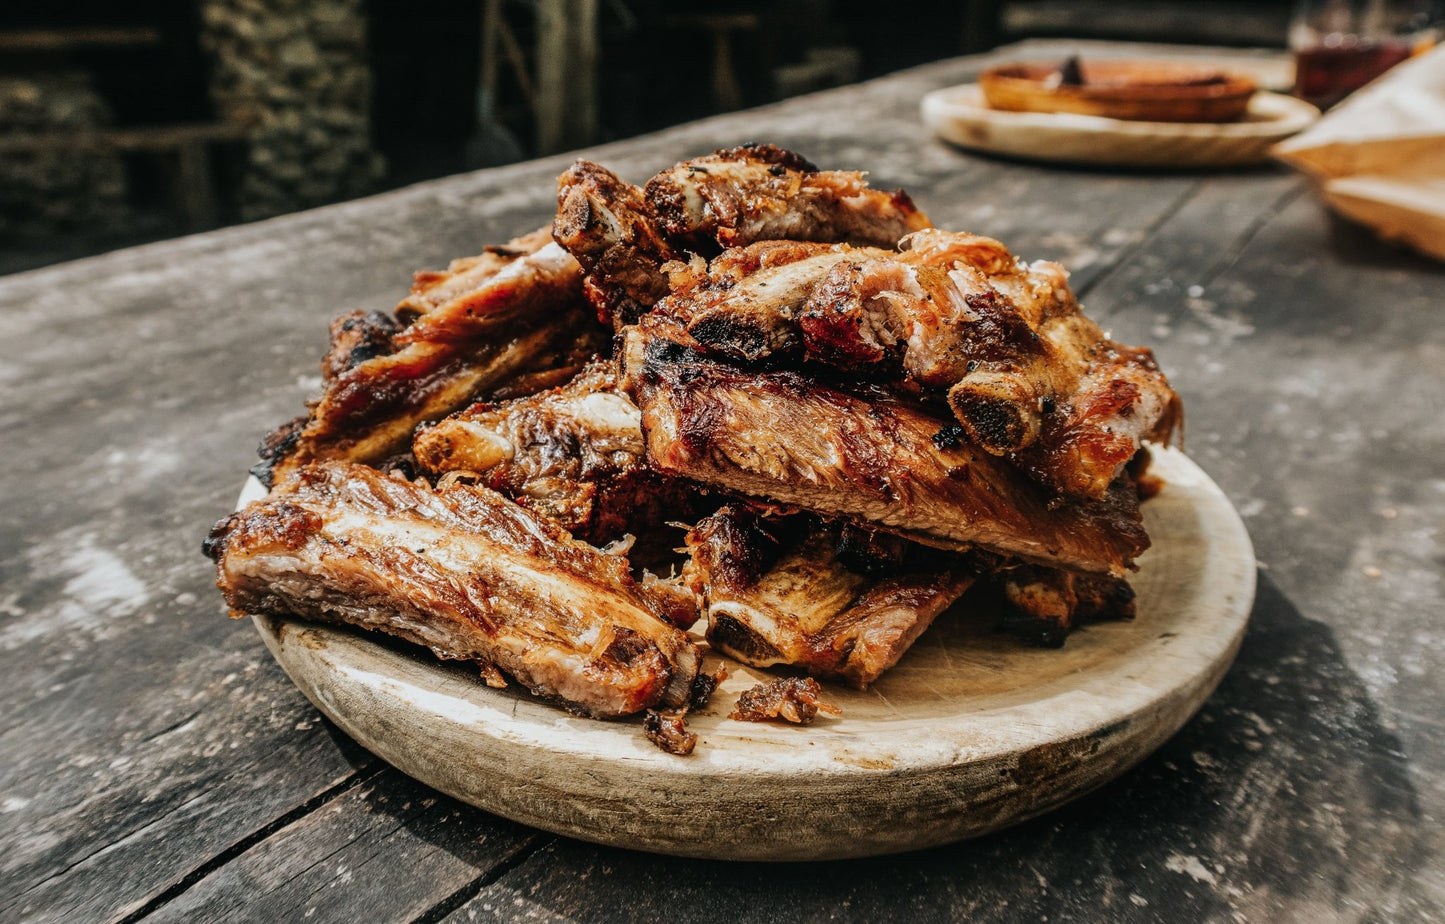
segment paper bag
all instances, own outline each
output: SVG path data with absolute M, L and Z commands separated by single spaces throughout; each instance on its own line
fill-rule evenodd
M 1356 93 L 1306 131 L 1274 147 L 1274 155 L 1319 179 L 1326 202 L 1339 213 L 1368 225 L 1386 239 L 1402 242 L 1438 259 L 1445 260 L 1445 50 L 1445 45 L 1400 65 Z

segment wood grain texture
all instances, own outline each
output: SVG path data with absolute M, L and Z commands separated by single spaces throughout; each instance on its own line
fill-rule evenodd
M 1212 691 L 1235 654 L 1253 599 L 1254 555 L 1244 528 L 1220 491 L 1180 452 L 1160 449 L 1154 464 L 1168 487 L 1144 509 L 1154 546 L 1139 562 L 1139 618 L 1082 628 L 1061 651 L 1030 648 L 993 632 L 990 613 L 956 612 L 938 621 L 900 663 L 866 692 L 827 685 L 826 695 L 844 714 L 806 728 L 736 722 L 726 717 L 739 693 L 770 675 L 722 658 L 729 675 L 706 708 L 688 717 L 699 748 L 687 759 L 665 754 L 643 739 L 637 721 L 600 722 L 571 717 L 523 693 L 488 689 L 471 671 L 441 664 L 422 652 L 378 643 L 378 637 L 276 617 L 254 618 L 270 650 L 311 701 L 349 734 L 396 767 L 464 801 L 543 829 L 603 843 L 672 854 L 738 860 L 811 860 L 863 856 L 922 848 L 992 831 L 1055 807 L 1112 779 L 1142 759 L 1182 725 Z
M 323 908 L 328 917 L 358 920 L 411 920 L 428 911 L 438 894 L 452 894 L 526 850 L 539 838 L 533 831 L 486 816 L 388 770 L 353 787 L 325 805 L 273 833 L 145 919 L 149 921 L 292 921 L 314 917 Z M 411 881 L 424 869 L 429 888 L 417 889 Z M 367 884 L 363 890 L 348 887 L 357 880 Z M 398 855 L 408 858 L 406 863 L 393 862 Z

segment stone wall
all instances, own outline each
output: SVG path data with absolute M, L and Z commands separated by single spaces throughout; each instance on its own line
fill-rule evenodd
M 0 76 L 0 139 L 17 142 L 33 139 L 44 146 L 30 149 L 0 148 L 0 237 L 12 240 L 49 237 L 72 232 L 112 232 L 129 218 L 125 169 L 121 158 L 113 152 L 80 149 L 64 142 L 50 144 L 47 139 L 102 130 L 112 119 L 108 108 L 84 72 L 54 72 L 20 76 Z
M 249 143 L 237 197 L 242 220 L 256 219 L 365 194 L 373 189 L 383 173 L 383 161 L 372 147 L 370 128 L 371 79 L 367 58 L 364 0 L 202 0 L 202 45 L 211 59 L 211 94 L 220 117 L 248 127 Z

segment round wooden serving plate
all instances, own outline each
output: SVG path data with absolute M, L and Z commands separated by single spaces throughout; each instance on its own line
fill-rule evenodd
M 938 90 L 924 96 L 921 107 L 923 121 L 936 135 L 954 144 L 974 150 L 1036 160 L 1098 165 L 1190 168 L 1246 165 L 1263 161 L 1274 144 L 1304 129 L 1319 117 L 1317 108 L 1281 93 L 1255 92 L 1241 121 L 1214 123 L 1135 121 L 1064 112 L 1025 112 L 991 109 L 977 83 Z
M 306 696 L 346 733 L 404 772 L 456 798 L 526 824 L 591 841 L 661 853 L 735 860 L 823 860 L 913 850 L 990 832 L 1057 807 L 1117 777 L 1149 754 L 1181 727 L 1215 688 L 1237 651 L 1253 600 L 1256 561 L 1244 526 L 1218 487 L 1183 454 L 1158 449 L 1155 465 L 1168 486 L 1144 508 L 1153 544 L 1134 579 L 1140 613 L 1134 621 L 1093 624 L 1074 631 L 1063 649 L 1034 649 L 990 630 L 980 617 L 956 612 L 942 616 L 895 668 L 866 693 L 825 683 L 826 696 L 843 714 L 805 727 L 743 723 L 726 718 L 738 694 L 768 674 L 735 664 L 707 709 L 688 718 L 700 742 L 688 758 L 665 754 L 645 739 L 638 720 L 608 722 L 573 717 L 522 692 L 487 688 L 467 666 L 437 662 L 426 652 L 345 630 L 274 617 L 254 617 L 268 648 Z

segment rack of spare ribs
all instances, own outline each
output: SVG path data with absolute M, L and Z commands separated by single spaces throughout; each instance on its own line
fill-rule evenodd
M 271 493 L 219 522 L 206 543 L 232 613 L 279 613 L 391 633 L 448 658 L 477 662 L 488 685 L 516 683 L 577 713 L 610 718 L 648 710 L 649 735 L 674 752 L 692 749 L 681 717 L 713 690 L 691 627 L 705 621 L 707 645 L 742 662 L 866 687 L 897 661 L 932 621 L 978 584 L 1003 601 L 1003 625 L 1038 643 L 1057 646 L 1079 620 L 1133 615 L 1127 575 L 1148 543 L 1140 515 L 1150 441 L 1168 442 L 1180 416 L 1179 402 L 1147 349 L 1116 344 L 1082 313 L 1059 264 L 1018 260 L 995 239 L 934 229 L 905 193 L 872 190 L 859 172 L 822 171 L 790 151 L 755 144 L 684 162 L 634 187 L 598 164 L 580 160 L 561 176 L 554 224 L 436 272 L 420 273 L 394 314 L 352 312 L 333 321 L 321 392 L 305 414 L 268 435 L 255 470 Z

